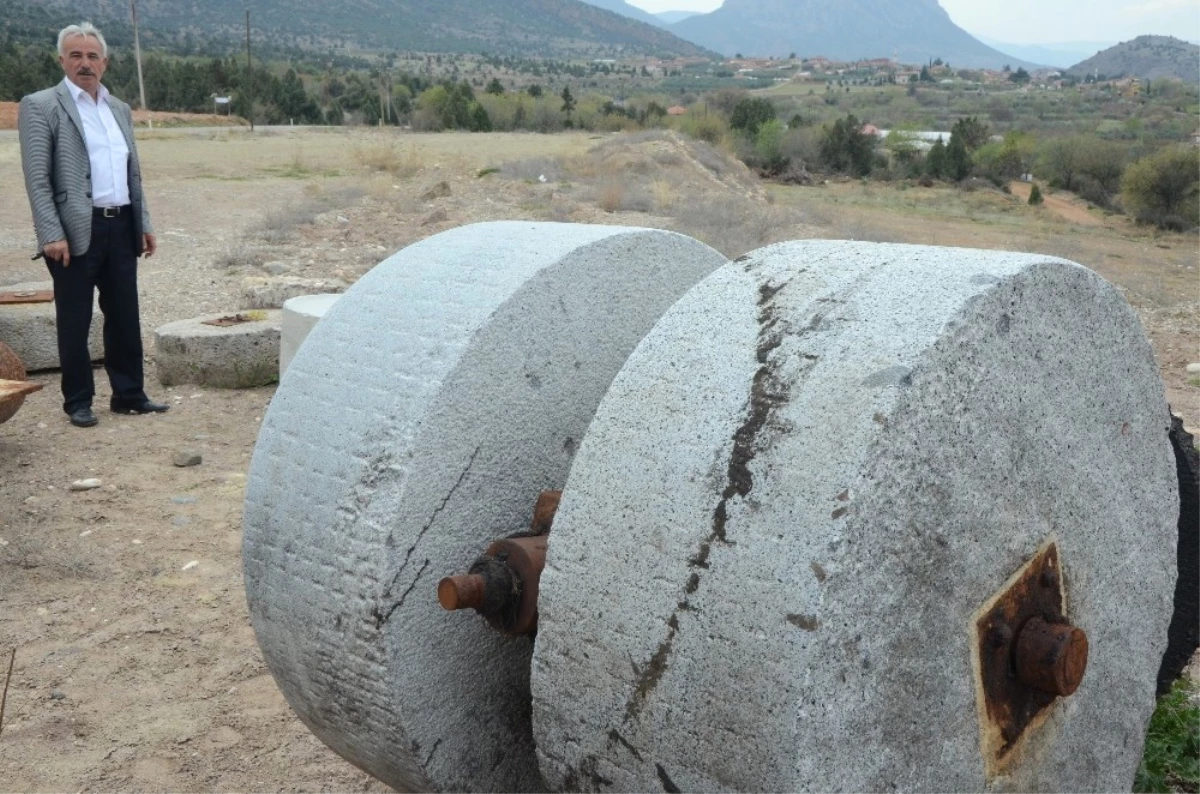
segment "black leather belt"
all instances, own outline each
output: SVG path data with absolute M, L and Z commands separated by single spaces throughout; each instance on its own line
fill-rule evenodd
M 94 217 L 113 218 L 119 217 L 122 214 L 129 211 L 130 205 L 125 206 L 103 207 L 94 207 L 93 210 Z

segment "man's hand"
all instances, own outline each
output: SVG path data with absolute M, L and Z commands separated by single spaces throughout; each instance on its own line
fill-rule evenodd
M 157 248 L 155 235 L 147 233 L 143 234 L 143 240 L 144 256 L 148 258 L 154 254 Z
M 70 260 L 69 246 L 67 240 L 52 241 L 43 246 L 43 254 L 46 259 L 62 262 L 63 267 L 68 267 Z

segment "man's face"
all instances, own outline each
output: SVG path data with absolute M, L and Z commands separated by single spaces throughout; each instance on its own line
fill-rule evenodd
M 66 75 L 70 81 L 93 96 L 97 93 L 102 76 L 107 66 L 108 60 L 103 55 L 102 47 L 97 39 L 90 36 L 76 35 L 66 39 L 63 46 L 64 54 L 59 57 L 60 63 Z

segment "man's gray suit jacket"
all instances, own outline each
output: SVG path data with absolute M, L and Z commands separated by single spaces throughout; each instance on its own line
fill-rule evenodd
M 83 132 L 83 124 L 73 97 L 63 81 L 56 86 L 24 97 L 19 106 L 18 126 L 24 176 L 33 216 L 39 251 L 48 243 L 66 239 L 73 258 L 85 254 L 90 246 L 93 209 L 90 162 Z M 143 251 L 143 233 L 153 233 L 143 194 L 140 167 L 134 139 L 131 110 L 127 104 L 110 95 L 108 101 L 128 146 L 128 183 L 135 229 L 135 245 L 139 254 Z

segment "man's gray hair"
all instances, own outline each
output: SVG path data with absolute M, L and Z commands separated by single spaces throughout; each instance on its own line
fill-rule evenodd
M 101 46 L 103 58 L 107 58 L 108 54 L 107 44 L 101 32 L 88 21 L 77 25 L 70 25 L 59 31 L 57 42 L 57 49 L 60 56 L 65 56 L 64 44 L 69 38 L 80 35 L 95 38 Z

